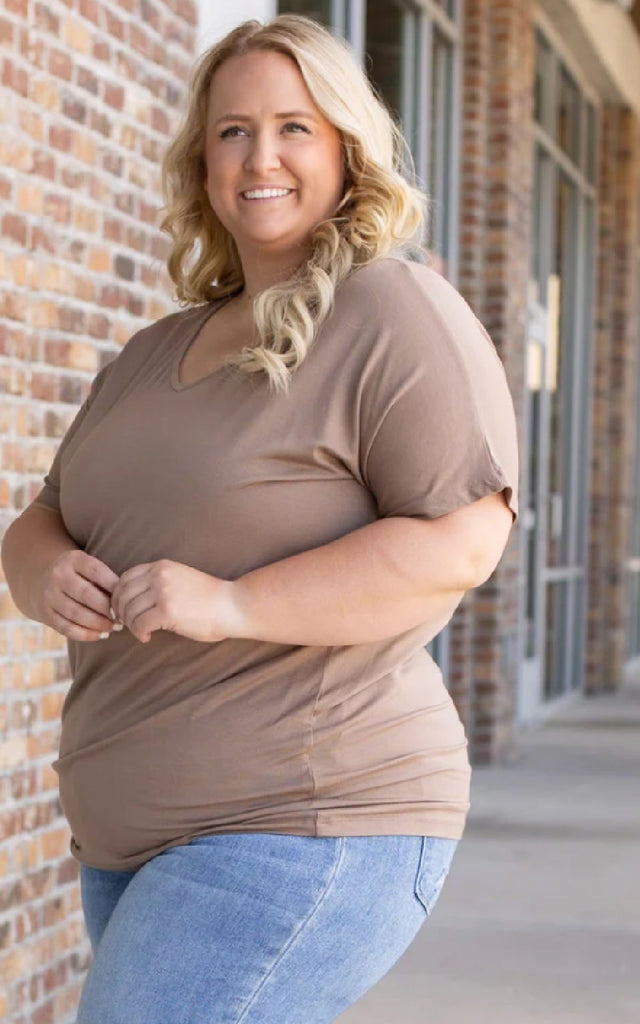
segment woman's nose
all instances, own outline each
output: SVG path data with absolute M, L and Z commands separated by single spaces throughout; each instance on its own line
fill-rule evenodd
M 255 132 L 251 138 L 244 164 L 245 169 L 258 173 L 278 168 L 280 164 L 277 140 L 272 137 L 268 132 Z

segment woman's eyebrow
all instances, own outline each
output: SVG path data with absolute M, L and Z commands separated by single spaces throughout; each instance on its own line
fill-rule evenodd
M 312 112 L 301 110 L 294 110 L 273 115 L 277 119 L 283 119 L 296 116 L 299 117 L 303 117 L 317 122 L 317 119 Z M 226 120 L 246 121 L 250 121 L 253 119 L 246 115 L 229 113 L 222 116 L 216 120 L 216 124 Z

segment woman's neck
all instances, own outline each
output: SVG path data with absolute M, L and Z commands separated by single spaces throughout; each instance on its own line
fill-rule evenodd
M 241 259 L 243 269 L 244 285 L 243 291 L 237 296 L 250 305 L 259 293 L 274 285 L 289 279 L 300 266 L 307 253 L 301 254 L 297 251 L 285 257 L 281 256 L 269 259 L 262 253 Z

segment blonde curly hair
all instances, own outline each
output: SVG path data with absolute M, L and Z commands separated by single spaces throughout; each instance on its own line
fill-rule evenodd
M 293 58 L 318 109 L 340 131 L 347 185 L 333 216 L 318 223 L 309 238 L 309 256 L 289 279 L 267 287 L 253 299 L 253 316 L 260 344 L 229 355 L 224 362 L 245 373 L 266 372 L 272 388 L 287 393 L 293 372 L 303 362 L 320 327 L 333 309 L 336 287 L 354 270 L 395 251 L 420 259 L 429 259 L 424 244 L 428 204 L 426 195 L 415 183 L 415 171 L 408 144 L 347 43 L 314 21 L 301 15 L 283 14 L 264 24 L 256 20 L 244 21 L 201 55 L 190 78 L 187 108 L 177 133 L 166 151 L 162 163 L 163 219 L 159 228 L 170 235 L 172 242 L 167 261 L 168 272 L 176 287 L 176 298 L 181 307 L 210 302 L 240 292 L 244 285 L 243 269 L 234 239 L 215 214 L 206 191 L 205 137 L 212 76 L 227 59 L 259 50 L 272 50 Z

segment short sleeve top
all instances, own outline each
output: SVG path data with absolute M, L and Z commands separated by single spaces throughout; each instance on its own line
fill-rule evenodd
M 180 363 L 188 347 L 225 299 L 173 313 L 136 333 L 112 362 L 97 374 L 87 397 L 63 439 L 35 503 L 59 510 L 74 542 L 119 574 L 137 564 L 167 557 L 226 579 L 325 543 L 385 516 L 439 517 L 491 493 L 503 492 L 515 518 L 518 513 L 518 451 L 515 415 L 504 368 L 486 331 L 457 290 L 431 268 L 391 255 L 354 271 L 336 290 L 334 306 L 294 376 L 288 394 L 274 394 L 263 374 L 245 375 L 224 366 L 190 384 L 181 384 Z M 468 808 L 469 767 L 465 732 L 439 671 L 424 647 L 446 623 L 431 621 L 381 641 L 333 646 L 286 645 L 243 638 L 205 644 L 159 630 L 143 645 L 125 629 L 98 643 L 67 642 L 73 680 L 63 706 L 59 758 L 55 761 L 64 811 L 72 828 L 71 853 L 89 865 L 115 870 L 136 868 L 151 856 L 197 835 L 233 831 L 272 831 L 314 835 L 427 834 L 460 838 Z

